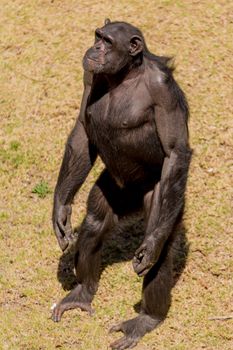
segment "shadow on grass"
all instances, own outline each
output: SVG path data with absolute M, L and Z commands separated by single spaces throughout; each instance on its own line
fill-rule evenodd
M 124 261 L 132 260 L 135 251 L 138 247 L 142 241 L 143 237 L 143 222 L 142 218 L 137 216 L 138 217 L 132 217 L 127 220 L 123 220 L 107 234 L 105 240 L 103 244 L 102 253 L 101 274 L 107 266 Z M 72 245 L 64 252 L 60 258 L 58 266 L 57 277 L 62 286 L 64 290 L 71 290 L 75 286 L 76 282 L 76 277 L 74 273 L 74 266 L 75 246 L 75 240 Z M 75 229 L 75 236 L 78 237 L 81 225 Z
M 136 249 L 138 248 L 142 241 L 144 236 L 143 219 L 139 216 L 137 216 L 121 222 L 108 234 L 103 245 L 101 273 L 109 265 L 125 261 L 132 260 Z M 189 250 L 189 245 L 186 236 L 186 230 L 182 221 L 181 220 L 169 242 L 169 249 L 171 252 L 173 258 L 174 286 L 184 270 Z M 74 272 L 75 241 L 72 246 L 60 257 L 57 274 L 57 277 L 64 290 L 70 290 L 77 284 Z M 140 308 L 140 302 L 134 306 L 136 312 L 138 312 Z M 80 229 L 80 227 L 75 230 L 77 237 Z

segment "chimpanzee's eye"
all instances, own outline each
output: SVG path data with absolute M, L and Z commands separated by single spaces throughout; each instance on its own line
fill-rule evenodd
M 101 33 L 95 32 L 95 41 L 98 41 L 102 39 L 102 36 L 99 34 Z
M 112 45 L 112 40 L 107 37 L 104 37 L 104 41 L 110 46 Z

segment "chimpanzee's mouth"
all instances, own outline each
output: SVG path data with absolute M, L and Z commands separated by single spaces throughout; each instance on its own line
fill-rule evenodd
M 99 61 L 92 58 L 87 57 L 87 60 L 90 61 L 98 63 L 101 63 Z

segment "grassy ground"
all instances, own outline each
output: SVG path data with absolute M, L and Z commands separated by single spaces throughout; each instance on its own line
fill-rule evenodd
M 161 327 L 145 337 L 135 349 L 142 350 L 189 349 L 228 350 L 233 349 L 233 320 L 210 320 L 211 317 L 233 315 L 233 259 L 232 214 L 231 209 L 233 164 L 232 159 L 233 144 L 232 101 L 233 63 L 232 58 L 233 4 L 228 0 L 156 1 L 95 1 L 1 0 L 0 21 L 0 126 L 0 186 L 1 190 L 0 213 L 0 349 L 74 349 L 101 350 L 110 348 L 108 344 L 117 336 L 107 334 L 108 328 L 117 321 L 135 315 L 133 305 L 140 300 L 141 280 L 134 275 L 131 264 L 120 250 L 112 264 L 106 267 L 101 277 L 100 287 L 94 302 L 96 312 L 93 318 L 76 310 L 66 314 L 59 325 L 50 321 L 50 308 L 65 292 L 58 280 L 63 283 L 61 271 L 67 258 L 62 256 L 59 265 L 60 252 L 51 228 L 52 193 L 61 161 L 64 143 L 78 113 L 82 91 L 82 73 L 81 60 L 86 49 L 93 41 L 93 29 L 102 25 L 105 17 L 131 22 L 143 30 L 150 50 L 157 54 L 175 55 L 177 64 L 176 77 L 187 94 L 191 109 L 190 130 L 191 142 L 194 152 L 188 185 L 185 223 L 189 245 L 189 254 L 186 266 L 181 277 L 173 290 L 173 302 L 167 319 Z M 101 169 L 100 162 L 92 172 L 75 202 L 73 220 L 76 225 L 80 223 L 85 212 L 86 193 Z

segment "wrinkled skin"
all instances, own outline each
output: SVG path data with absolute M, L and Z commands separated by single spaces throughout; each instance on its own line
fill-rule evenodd
M 149 238 L 144 240 L 140 247 L 136 250 L 135 255 L 133 259 L 133 267 L 135 272 L 141 277 L 141 276 L 145 276 L 149 271 L 152 266 L 157 262 L 161 252 L 161 248 L 157 243 L 157 246 L 155 240 L 150 237 Z
M 172 257 L 170 241 L 174 239 L 174 230 L 184 208 L 184 196 L 191 154 L 188 141 L 188 107 L 184 94 L 176 82 L 168 65 L 169 59 L 151 54 L 148 50 L 141 32 L 136 28 L 127 23 L 107 21 L 103 27 L 96 30 L 94 44 L 83 57 L 84 77 L 84 92 L 79 116 L 68 140 L 54 195 L 53 226 L 59 245 L 63 251 L 68 247 L 73 238 L 71 223 L 71 206 L 74 197 L 83 183 L 99 155 L 105 165 L 105 169 L 99 177 L 90 192 L 87 205 L 87 214 L 83 222 L 76 246 L 75 264 L 77 277 L 77 286 L 54 308 L 52 317 L 54 321 L 59 322 L 63 313 L 69 309 L 78 308 L 92 313 L 91 303 L 98 287 L 102 243 L 107 231 L 111 229 L 121 218 L 142 209 L 144 213 L 145 235 L 144 240 L 136 251 L 133 260 L 133 267 L 138 276 L 143 276 L 141 311 L 137 317 L 114 326 L 110 331 L 121 331 L 125 335 L 111 344 L 112 349 L 120 350 L 134 347 L 143 335 L 151 331 L 166 318 L 170 303 L 172 283 Z
M 54 230 L 56 234 L 60 247 L 63 251 L 68 247 L 69 243 L 73 238 L 71 223 L 71 218 L 72 208 L 70 204 L 66 205 L 63 205 L 57 202 L 55 207 L 54 205 L 54 207 L 53 218 L 54 216 L 53 222 Z

